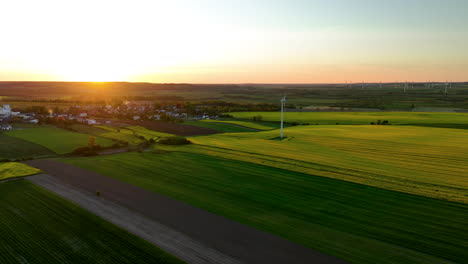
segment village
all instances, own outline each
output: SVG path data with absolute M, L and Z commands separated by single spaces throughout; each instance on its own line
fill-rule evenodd
M 0 107 L 0 131 L 8 131 L 13 129 L 12 124 L 17 123 L 41 124 L 48 123 L 79 123 L 89 125 L 96 125 L 103 124 L 110 125 L 114 122 L 126 120 L 139 121 L 154 121 L 181 122 L 188 119 L 192 120 L 213 119 L 219 118 L 217 114 L 203 106 L 197 106 L 191 108 L 181 104 L 149 105 L 144 105 L 127 102 L 121 105 L 107 105 L 103 106 L 97 105 L 79 105 L 71 106 L 66 109 L 55 108 L 50 110 L 43 106 L 31 108 L 28 112 L 14 111 L 11 106 L 6 104 Z

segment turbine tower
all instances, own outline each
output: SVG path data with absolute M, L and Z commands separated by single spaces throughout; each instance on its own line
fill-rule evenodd
M 286 100 L 286 96 L 283 96 L 281 100 L 281 118 L 280 135 L 280 139 L 283 139 L 284 137 L 284 111 Z

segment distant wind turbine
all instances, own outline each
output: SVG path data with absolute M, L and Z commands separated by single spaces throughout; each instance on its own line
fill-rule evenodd
M 284 137 L 284 111 L 286 100 L 286 96 L 283 96 L 281 100 L 281 119 L 280 134 L 280 138 L 283 139 Z

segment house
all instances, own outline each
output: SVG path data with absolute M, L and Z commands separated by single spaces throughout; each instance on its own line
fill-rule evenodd
M 86 119 L 86 123 L 89 125 L 96 125 L 97 124 L 96 120 L 92 119 Z
M 9 118 L 11 115 L 11 111 L 12 113 L 10 105 L 3 105 L 3 107 L 0 107 L 0 118 Z
M 140 118 L 140 116 L 133 116 L 133 120 L 139 120 Z
M 8 131 L 12 130 L 12 126 L 9 124 L 0 124 L 0 130 L 7 131 Z

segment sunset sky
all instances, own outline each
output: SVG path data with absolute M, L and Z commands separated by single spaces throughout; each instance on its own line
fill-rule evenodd
M 104 81 L 188 82 L 193 83 L 300 83 L 400 81 L 468 81 L 468 0 L 211 0 L 131 0 L 127 1 L 83 0 L 78 1 L 64 0 L 1 0 L 0 5 L 0 80 Z

